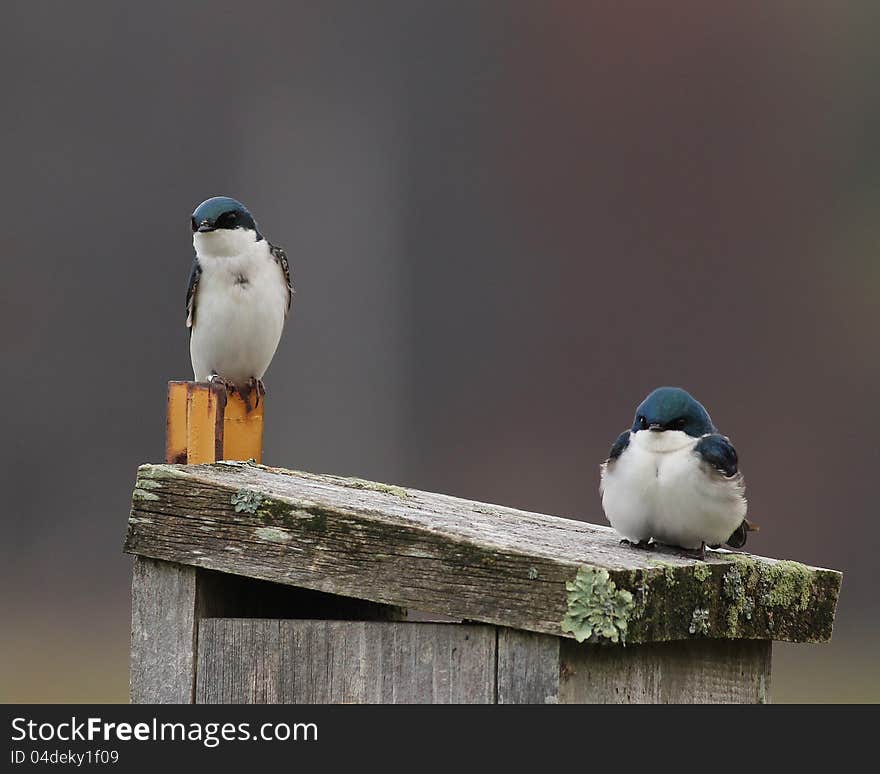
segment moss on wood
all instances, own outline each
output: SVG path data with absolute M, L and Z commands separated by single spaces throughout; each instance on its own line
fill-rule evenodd
M 628 635 L 631 641 L 648 641 L 681 638 L 682 633 L 732 639 L 745 638 L 776 639 L 807 642 L 827 641 L 831 636 L 841 576 L 838 572 L 809 567 L 795 561 L 766 559 L 733 553 L 720 553 L 709 562 L 694 565 L 670 564 L 663 566 L 662 560 L 653 560 L 651 569 L 639 573 L 611 570 L 611 576 L 620 588 L 628 589 L 644 600 L 642 608 L 630 623 Z

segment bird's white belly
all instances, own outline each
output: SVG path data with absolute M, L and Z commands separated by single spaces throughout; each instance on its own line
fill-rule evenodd
M 239 387 L 244 387 L 250 378 L 262 379 L 275 353 L 282 333 L 287 307 L 286 286 L 280 267 L 267 255 L 263 260 L 243 262 L 240 266 L 204 266 L 198 287 L 196 312 L 190 345 L 193 369 L 196 381 L 206 381 L 214 372 Z M 247 283 L 236 283 L 238 275 L 247 276 Z
M 693 451 L 697 438 L 673 451 L 654 451 L 637 442 L 638 433 L 623 454 L 602 472 L 602 503 L 608 520 L 617 531 L 634 541 L 651 539 L 686 548 L 699 548 L 703 542 L 712 545 L 725 543 L 746 516 L 746 503 L 737 479 L 725 479 L 705 465 Z

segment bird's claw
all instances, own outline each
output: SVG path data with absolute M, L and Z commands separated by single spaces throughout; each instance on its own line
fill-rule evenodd
M 212 372 L 208 378 L 208 382 L 213 384 L 217 384 L 223 387 L 227 392 L 236 390 L 233 384 L 215 372 Z
M 223 389 L 223 404 L 225 407 L 225 401 L 229 393 L 235 392 L 235 385 L 224 378 L 215 372 L 214 372 L 208 377 L 208 382 L 213 385 L 220 385 Z
M 261 398 L 265 396 L 266 392 L 265 386 L 261 379 L 251 377 L 247 383 L 246 390 L 242 396 L 245 402 L 247 414 L 259 406 Z M 253 392 L 257 393 L 254 405 L 251 407 L 250 397 Z
M 628 546 L 637 549 L 654 551 L 656 546 L 652 543 L 650 539 L 646 540 L 632 541 L 625 538 L 620 540 L 620 545 Z
M 704 541 L 699 549 L 686 549 L 679 546 L 679 556 L 684 558 L 697 559 L 706 562 L 706 545 Z

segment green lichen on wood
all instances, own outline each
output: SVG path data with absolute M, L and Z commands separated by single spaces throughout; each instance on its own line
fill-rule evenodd
M 725 637 L 737 637 L 754 626 L 753 622 L 757 617 L 764 621 L 770 634 L 784 631 L 795 614 L 813 610 L 814 627 L 830 636 L 839 575 L 816 570 L 800 563 L 787 560 L 776 561 L 758 560 L 747 555 L 733 554 L 729 558 L 735 563 L 723 574 L 722 595 L 727 604 Z M 830 610 L 827 604 L 828 595 L 833 592 L 834 596 Z
M 635 569 L 627 572 L 625 579 L 621 579 L 618 583 L 618 585 L 627 587 L 631 592 L 633 596 L 633 608 L 630 617 L 630 621 L 640 618 L 644 613 L 647 607 L 651 590 L 651 585 L 649 572 L 643 569 Z
M 797 562 L 784 560 L 769 564 L 762 565 L 762 571 L 769 587 L 766 592 L 766 604 L 772 607 L 780 607 L 793 608 L 800 611 L 808 609 L 813 590 L 814 571 L 802 564 Z
M 756 589 L 760 596 L 759 601 L 765 606 L 792 608 L 799 610 L 807 610 L 817 577 L 817 571 L 798 562 L 786 560 L 770 561 L 759 561 L 752 557 L 743 555 L 732 555 L 745 585 Z
M 698 608 L 693 610 L 690 624 L 688 630 L 690 634 L 703 636 L 708 635 L 710 628 L 710 612 L 708 608 Z
M 305 533 L 325 532 L 327 523 L 328 511 L 316 503 L 305 500 L 300 501 L 294 505 L 283 501 L 270 498 L 263 498 L 258 507 L 253 513 L 268 527 L 281 527 Z
M 749 593 L 739 565 L 735 564 L 726 571 L 722 579 L 722 598 L 727 604 L 726 621 L 725 619 L 727 636 L 736 636 L 742 617 L 747 622 L 751 622 L 755 607 L 755 598 Z
M 665 581 L 667 587 L 671 589 L 678 584 L 678 579 L 677 575 L 681 567 L 658 559 L 648 558 L 647 562 L 650 566 L 658 568 L 662 571 L 662 577 Z
M 705 563 L 699 563 L 694 566 L 693 573 L 694 576 L 698 581 L 703 582 L 710 578 L 712 574 L 710 566 Z
M 742 574 L 738 566 L 734 565 L 727 570 L 722 579 L 722 594 L 727 600 L 734 601 L 740 599 L 743 593 L 744 589 Z
M 356 478 L 339 479 L 341 483 L 352 488 L 379 492 L 406 499 L 411 495 L 402 487 Z
M 139 468 L 135 487 L 132 494 L 132 500 L 157 501 L 161 498 L 152 490 L 162 489 L 162 484 L 153 478 L 154 473 L 153 466 L 144 465 Z
M 647 573 L 641 570 L 632 572 L 635 576 L 633 586 L 636 593 L 636 614 L 640 617 L 647 605 L 650 592 L 650 585 L 648 581 Z
M 291 540 L 291 534 L 286 530 L 274 527 L 263 527 L 255 530 L 255 535 L 259 538 L 267 542 L 276 543 L 285 543 Z
M 840 579 L 839 573 L 807 567 L 797 562 L 771 560 L 726 552 L 717 552 L 705 563 L 683 563 L 653 558 L 646 560 L 649 567 L 643 570 L 611 570 L 611 577 L 619 589 L 630 590 L 635 602 L 628 624 L 627 642 L 643 642 L 683 639 L 694 636 L 704 636 L 735 639 L 752 638 L 810 642 L 825 641 L 830 639 Z
M 186 479 L 190 478 L 189 474 L 185 472 L 186 465 L 171 466 L 173 465 L 149 464 L 143 464 L 137 470 L 138 484 L 142 485 L 144 479 L 150 480 L 157 479 L 159 480 L 173 478 Z
M 133 491 L 132 498 L 136 500 L 141 500 L 156 501 L 160 499 L 158 495 L 153 492 L 147 491 L 141 487 L 136 487 Z M 148 483 L 146 480 L 139 483 Z
M 231 503 L 236 513 L 243 513 L 255 514 L 263 501 L 263 497 L 259 493 L 246 489 L 242 489 L 231 496 Z
M 260 517 L 266 522 L 277 522 L 284 521 L 291 513 L 291 505 L 278 500 L 264 497 L 258 504 L 256 509 L 252 511 L 248 511 Z
M 566 581 L 567 599 L 567 611 L 560 625 L 563 632 L 572 633 L 578 642 L 607 640 L 614 643 L 625 643 L 629 619 L 634 606 L 632 593 L 624 589 L 618 589 L 607 570 L 584 566 L 579 568 L 574 581 Z

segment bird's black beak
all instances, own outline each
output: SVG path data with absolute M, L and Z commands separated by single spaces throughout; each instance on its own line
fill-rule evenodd
M 651 423 L 648 428 L 651 432 L 662 432 L 665 428 L 659 423 Z
M 197 229 L 198 233 L 203 233 L 210 232 L 216 230 L 214 224 L 207 220 L 202 220 Z

